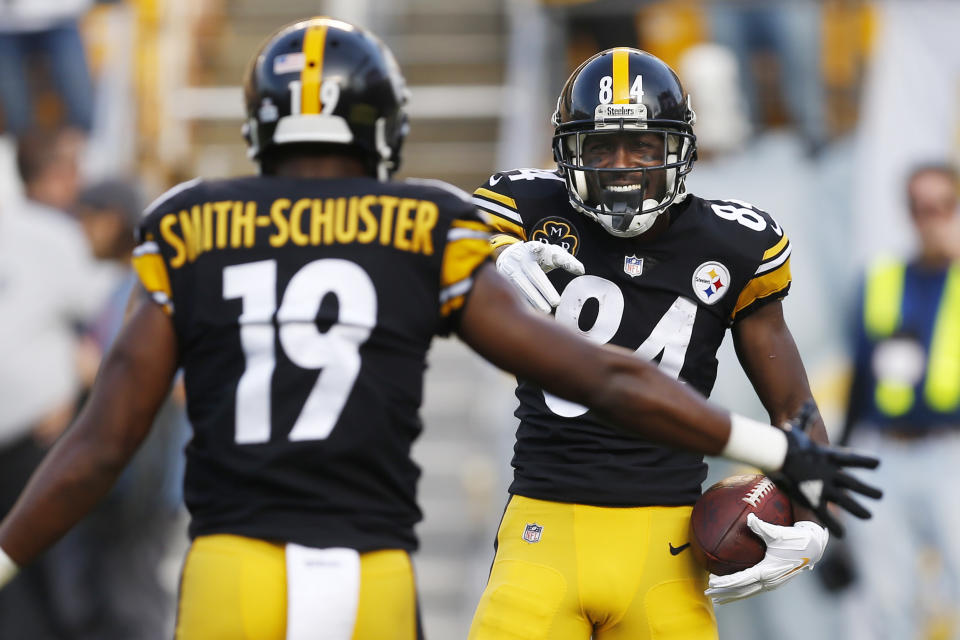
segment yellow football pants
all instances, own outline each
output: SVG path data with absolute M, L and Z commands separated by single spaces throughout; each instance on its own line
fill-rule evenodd
M 708 573 L 697 565 L 686 546 L 691 507 L 612 508 L 550 502 L 512 496 L 497 534 L 498 546 L 489 581 L 477 609 L 468 640 L 704 640 L 716 640 L 718 636 L 712 604 L 704 594 Z
M 177 640 L 286 640 L 288 636 L 288 612 L 293 590 L 304 587 L 288 577 L 288 554 L 286 545 L 230 535 L 214 535 L 196 538 L 187 556 L 182 576 L 176 635 Z M 325 591 L 332 597 L 319 599 L 314 608 L 309 600 L 309 584 L 307 602 L 297 610 L 317 619 L 306 621 L 306 626 L 325 630 L 322 637 L 346 640 L 418 640 L 416 591 L 409 553 L 399 550 L 385 550 L 360 554 L 344 549 L 335 551 L 350 560 L 344 572 L 331 576 Z M 330 617 L 342 617 L 344 610 L 350 619 L 332 631 L 324 627 Z M 322 607 L 327 607 L 332 615 L 328 616 Z

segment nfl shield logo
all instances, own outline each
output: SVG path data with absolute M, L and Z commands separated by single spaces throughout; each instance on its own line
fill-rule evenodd
M 635 277 L 641 275 L 643 271 L 643 258 L 639 258 L 634 255 L 624 257 L 624 272 L 631 277 Z
M 543 531 L 543 526 L 532 523 L 526 525 L 523 535 L 523 540 L 529 543 L 535 543 L 539 542 Z

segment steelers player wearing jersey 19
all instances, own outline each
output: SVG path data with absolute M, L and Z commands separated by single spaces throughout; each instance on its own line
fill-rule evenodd
M 0 586 L 84 515 L 109 488 L 144 437 L 178 367 L 184 368 L 188 410 L 195 431 L 186 451 L 185 499 L 191 514 L 191 545 L 181 577 L 177 638 L 183 640 L 245 639 L 410 640 L 419 637 L 415 589 L 409 554 L 417 546 L 412 527 L 421 516 L 414 497 L 419 470 L 408 455 L 418 433 L 425 356 L 433 336 L 455 332 L 487 359 L 644 436 L 680 448 L 729 456 L 770 470 L 800 499 L 802 481 L 819 480 L 826 488 L 809 499 L 823 513 L 829 500 L 866 515 L 846 494 L 844 466 L 874 466 L 877 460 L 818 446 L 805 437 L 720 411 L 652 366 L 617 349 L 599 347 L 527 309 L 490 263 L 490 229 L 465 195 L 442 183 L 390 181 L 407 130 L 404 82 L 389 51 L 371 34 L 335 19 L 317 18 L 290 25 L 273 35 L 253 59 L 246 82 L 246 137 L 262 176 L 182 183 L 150 206 L 140 226 L 135 265 L 145 292 L 102 369 L 86 409 L 52 451 L 0 528 Z M 863 484 L 854 490 L 877 495 Z
M 617 48 L 590 57 L 566 81 L 553 116 L 556 171 L 522 169 L 497 173 L 475 191 L 474 202 L 493 219 L 498 267 L 536 307 L 595 342 L 621 346 L 707 397 L 718 373 L 716 354 L 727 329 L 731 327 L 738 356 L 774 424 L 784 424 L 812 399 L 804 369 L 782 313 L 780 301 L 790 289 L 790 241 L 771 215 L 739 200 L 705 200 L 685 191 L 684 180 L 696 157 L 693 109 L 674 72 L 660 60 L 637 49 Z M 721 603 L 774 587 L 818 562 L 828 534 L 817 522 L 805 520 L 790 528 L 758 522 L 751 524 L 768 544 L 766 560 L 734 576 L 709 578 L 686 552 L 689 516 L 707 471 L 701 455 L 656 444 L 608 427 L 589 408 L 554 396 L 531 379 L 518 379 L 519 419 L 511 496 L 498 533 L 496 559 L 471 629 L 471 640 L 522 638 L 526 640 L 716 638 L 717 630 L 709 596 Z M 824 426 L 817 416 L 812 437 L 826 442 Z

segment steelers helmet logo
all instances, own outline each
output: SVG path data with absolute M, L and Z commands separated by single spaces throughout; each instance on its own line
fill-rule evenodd
M 569 221 L 559 217 L 549 217 L 543 219 L 535 225 L 534 230 L 530 237 L 531 240 L 560 246 L 572 255 L 576 256 L 579 249 L 579 239 L 577 231 Z
M 692 286 L 695 294 L 701 301 L 708 305 L 716 304 L 726 293 L 731 281 L 728 269 L 718 262 L 710 261 L 702 264 L 695 270 L 692 280 Z

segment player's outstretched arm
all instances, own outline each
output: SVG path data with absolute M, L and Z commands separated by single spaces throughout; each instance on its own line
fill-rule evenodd
M 177 344 L 171 320 L 157 304 L 143 300 L 135 310 L 104 361 L 88 401 L 79 416 L 55 445 L 32 477 L 17 503 L 0 525 L 0 586 L 11 578 L 16 566 L 28 563 L 57 540 L 93 508 L 111 487 L 148 433 L 156 413 L 167 394 L 177 367 Z
M 786 431 L 731 414 L 712 405 L 700 395 L 661 373 L 655 366 L 620 348 L 591 344 L 564 327 L 529 311 L 506 281 L 489 264 L 477 271 L 474 288 L 463 312 L 459 334 L 473 349 L 497 366 L 529 380 L 552 393 L 591 407 L 597 414 L 654 442 L 711 455 L 721 455 L 765 470 L 795 499 L 812 509 L 829 527 L 835 523 L 827 512 L 827 502 L 833 502 L 862 518 L 870 514 L 848 496 L 851 491 L 878 498 L 881 492 L 853 479 L 844 472 L 845 467 L 875 468 L 879 460 L 810 442 L 800 430 Z
M 717 455 L 722 451 L 730 430 L 729 413 L 711 405 L 695 392 L 663 375 L 655 366 L 618 347 L 594 345 L 553 320 L 534 312 L 520 298 L 508 281 L 495 272 L 491 264 L 478 270 L 474 287 L 462 316 L 459 331 L 460 337 L 478 353 L 500 368 L 533 382 L 551 393 L 588 406 L 612 422 L 638 432 L 648 439 L 681 448 Z

